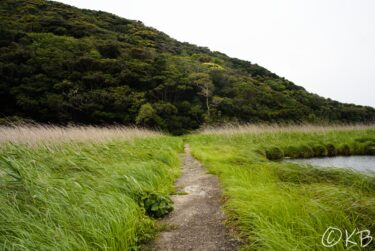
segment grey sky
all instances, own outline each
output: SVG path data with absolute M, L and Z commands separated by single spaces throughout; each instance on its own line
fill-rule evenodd
M 292 81 L 304 87 L 311 92 L 340 101 L 365 105 L 375 106 L 375 1 L 369 0 L 227 0 L 115 0 L 98 1 L 77 0 L 58 0 L 65 3 L 82 8 L 107 11 L 129 19 L 139 20 L 149 26 L 156 28 L 181 41 L 185 41 L 225 53 L 230 56 L 248 60 L 263 66 L 271 71 Z

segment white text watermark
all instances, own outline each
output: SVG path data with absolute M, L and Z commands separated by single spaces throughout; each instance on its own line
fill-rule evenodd
M 324 233 L 322 237 L 322 245 L 326 247 L 333 247 L 337 245 L 341 242 L 342 242 L 345 247 L 348 248 L 352 247 L 357 246 L 364 248 L 370 245 L 373 239 L 370 230 L 364 229 L 365 230 L 356 229 L 349 231 L 346 229 L 341 229 L 334 227 L 329 227 Z

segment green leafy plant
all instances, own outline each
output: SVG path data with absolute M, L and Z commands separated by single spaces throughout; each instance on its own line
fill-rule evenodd
M 159 218 L 163 217 L 168 214 L 173 210 L 172 201 L 168 196 L 153 192 L 143 192 L 141 194 L 139 203 L 145 210 L 148 215 L 155 218 Z

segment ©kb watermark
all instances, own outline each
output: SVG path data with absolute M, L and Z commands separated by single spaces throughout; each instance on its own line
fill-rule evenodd
M 349 231 L 346 229 L 341 230 L 341 229 L 334 227 L 329 227 L 324 233 L 322 237 L 322 245 L 326 247 L 333 247 L 337 245 L 341 242 L 343 242 L 343 245 L 347 248 L 358 246 L 362 248 L 364 248 L 370 245 L 373 240 L 370 230 L 363 230 L 355 229 L 351 231 Z

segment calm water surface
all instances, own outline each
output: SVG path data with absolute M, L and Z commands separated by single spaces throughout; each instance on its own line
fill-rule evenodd
M 314 158 L 306 159 L 290 159 L 285 161 L 301 164 L 309 164 L 314 166 L 323 167 L 330 167 L 347 168 L 363 172 L 375 172 L 375 156 L 339 156 L 335 157 Z

